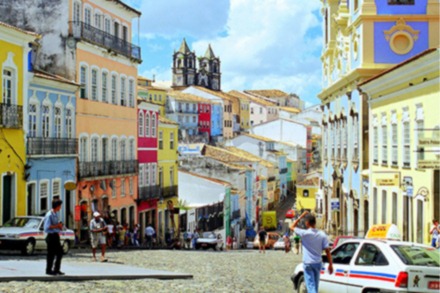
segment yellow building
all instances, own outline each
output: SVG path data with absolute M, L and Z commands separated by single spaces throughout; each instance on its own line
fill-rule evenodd
M 159 110 L 161 116 L 165 117 L 165 106 L 167 93 L 166 89 L 155 86 L 152 85 L 153 81 L 144 77 L 138 76 L 138 86 L 137 88 L 138 92 L 138 96 L 142 99 L 147 101 L 153 104 L 160 106 Z
M 315 177 L 297 183 L 296 188 L 297 188 L 296 199 L 296 207 L 297 211 L 306 210 L 314 211 L 316 208 L 316 195 L 319 189 L 319 178 Z
M 370 201 L 370 225 L 390 223 L 397 225 L 402 233 L 403 240 L 421 243 L 430 243 L 429 229 L 433 219 L 440 219 L 440 205 L 439 183 L 440 173 L 440 156 L 439 76 L 440 56 L 438 48 L 427 50 L 364 82 L 360 86 L 363 92 L 367 94 L 370 106 L 370 116 L 369 139 L 372 143 L 370 147 L 370 158 L 369 169 L 370 181 L 369 188 L 371 196 Z
M 24 31 L 15 27 L 0 22 L 0 59 L 1 69 L 0 74 L 2 82 L 0 84 L 0 91 L 2 94 L 0 97 L 0 202 L 1 210 L 0 225 L 17 215 L 26 215 L 26 200 L 25 196 L 26 192 L 25 167 L 26 167 L 24 123 L 25 100 L 27 95 L 28 85 L 28 60 L 29 44 L 39 37 L 38 35 L 33 33 Z
M 233 91 L 228 92 L 229 95 L 234 97 L 239 100 L 240 106 L 239 110 L 240 124 L 240 130 L 246 130 L 250 129 L 251 125 L 250 124 L 250 102 L 247 96 L 244 94 L 238 91 L 233 90 Z
M 173 209 L 178 206 L 178 151 L 177 153 L 178 142 L 177 138 L 178 134 L 178 124 L 161 116 L 159 118 L 158 147 L 158 180 L 161 191 L 157 209 L 158 209 L 158 236 L 165 240 L 165 233 L 169 232 L 171 228 L 175 235 L 177 237 L 179 225 L 179 213 Z

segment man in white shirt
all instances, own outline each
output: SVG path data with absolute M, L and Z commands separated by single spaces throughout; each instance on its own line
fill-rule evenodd
M 146 248 L 148 249 L 152 249 L 153 247 L 153 237 L 155 233 L 155 231 L 151 224 L 150 224 L 146 227 L 145 231 L 146 241 Z
M 105 222 L 101 217 L 99 212 L 94 212 L 93 216 L 94 216 L 90 223 L 91 241 L 93 257 L 93 261 L 96 261 L 96 249 L 99 244 L 101 247 L 101 262 L 105 262 L 108 260 L 105 258 L 106 246 L 106 239 L 104 233 L 106 230 L 107 232 L 107 227 Z

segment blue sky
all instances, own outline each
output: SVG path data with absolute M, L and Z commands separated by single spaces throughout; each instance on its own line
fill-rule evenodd
M 191 50 L 195 50 L 198 56 L 204 55 L 208 44 L 211 44 L 214 52 L 221 59 L 222 81 L 222 90 L 267 89 L 275 88 L 297 94 L 310 105 L 320 103 L 316 96 L 321 91 L 321 71 L 320 56 L 322 48 L 322 33 L 319 0 L 123 0 L 142 12 L 139 38 L 142 49 L 143 62 L 139 69 L 139 74 L 151 78 L 154 74 L 157 80 L 171 80 L 172 53 L 178 49 L 183 38 L 185 38 Z M 135 35 L 132 42 L 137 43 L 138 20 L 134 20 L 133 25 Z

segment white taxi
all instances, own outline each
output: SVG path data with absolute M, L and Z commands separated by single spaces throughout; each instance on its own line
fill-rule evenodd
M 377 239 L 370 239 L 370 237 L 386 233 L 368 233 L 366 239 L 350 239 L 338 246 L 331 252 L 334 272 L 330 275 L 328 271 L 328 263 L 324 255 L 319 285 L 319 292 L 332 293 L 351 292 L 355 293 L 390 292 L 439 292 L 440 286 L 440 252 L 431 247 L 409 242 L 403 242 L 399 240 Z M 307 292 L 303 274 L 303 267 L 302 263 L 296 267 L 292 280 L 298 292 Z M 394 226 L 392 230 L 389 225 L 377 225 L 371 229 L 388 230 L 396 231 Z

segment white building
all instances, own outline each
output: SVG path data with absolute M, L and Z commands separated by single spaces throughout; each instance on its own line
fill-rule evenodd
M 291 143 L 298 145 L 303 148 L 307 148 L 307 126 L 301 123 L 292 120 L 286 119 L 278 119 L 273 121 L 267 122 L 253 127 L 250 132 L 257 135 L 266 137 L 276 141 Z

